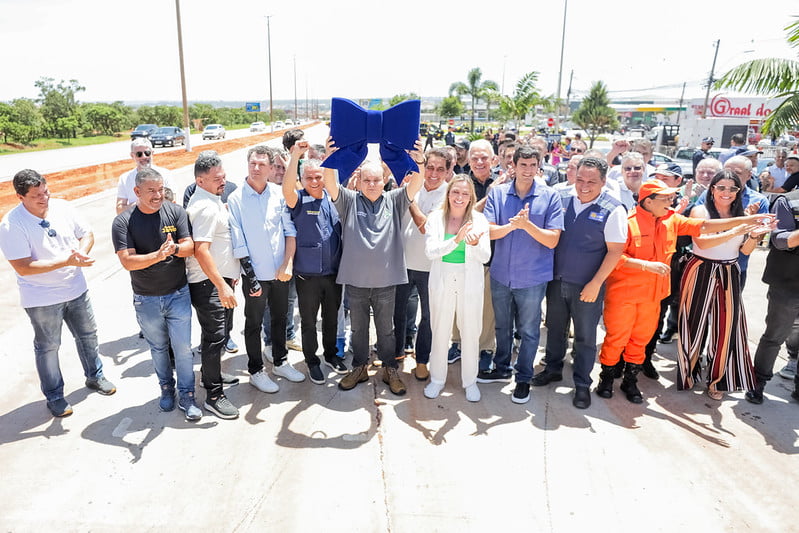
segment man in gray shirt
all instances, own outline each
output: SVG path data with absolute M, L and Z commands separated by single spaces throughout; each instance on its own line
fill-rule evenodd
M 342 224 L 343 253 L 336 282 L 347 286 L 351 318 L 353 362 L 352 370 L 339 381 L 339 389 L 349 390 L 368 379 L 367 365 L 369 356 L 369 326 L 370 308 L 373 312 L 377 337 L 377 351 L 384 367 L 382 379 L 395 395 L 402 395 L 407 391 L 399 375 L 398 364 L 395 358 L 395 333 L 393 327 L 393 317 L 396 285 L 407 283 L 407 274 L 402 243 L 402 217 L 423 184 L 423 176 L 415 171 L 406 178 L 407 186 L 385 192 L 383 168 L 379 162 L 367 162 L 361 167 L 357 192 L 338 185 L 335 170 L 325 169 L 325 187 L 339 214 Z M 425 162 L 418 141 L 411 156 L 420 166 Z

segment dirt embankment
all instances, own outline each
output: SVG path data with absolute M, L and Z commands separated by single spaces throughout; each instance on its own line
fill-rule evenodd
M 71 200 L 116 187 L 118 178 L 123 172 L 132 168 L 133 164 L 130 158 L 124 160 L 45 174 L 51 194 L 55 197 Z M 199 152 L 210 149 L 216 150 L 220 154 L 228 153 L 283 136 L 281 132 L 255 135 L 196 146 L 189 152 L 178 150 L 153 155 L 153 161 L 158 166 L 170 169 L 175 169 L 194 163 Z M 0 218 L 18 204 L 12 182 L 0 182 Z M 316 123 L 299 126 L 303 129 L 311 127 Z

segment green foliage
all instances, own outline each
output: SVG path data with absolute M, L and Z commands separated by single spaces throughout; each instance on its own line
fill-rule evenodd
M 84 134 L 92 134 L 98 132 L 104 135 L 113 135 L 119 132 L 130 128 L 133 115 L 132 110 L 120 102 L 115 102 L 114 104 L 98 103 L 89 103 L 81 105 L 81 112 L 83 120 Z
M 33 84 L 41 91 L 38 100 L 42 116 L 45 122 L 44 128 L 47 133 L 55 137 L 66 138 L 76 138 L 80 120 L 80 115 L 76 96 L 78 92 L 84 91 L 85 87 L 80 85 L 77 80 L 61 81 L 56 85 L 54 78 L 42 77 Z
M 589 134 L 590 143 L 588 148 L 592 148 L 595 140 L 600 133 L 618 128 L 618 120 L 616 111 L 610 107 L 610 101 L 607 92 L 607 88 L 602 81 L 597 81 L 592 86 L 587 97 L 582 102 L 580 106 L 572 116 L 572 120 Z
M 460 96 L 468 95 L 471 99 L 471 126 L 470 131 L 474 131 L 475 104 L 477 100 L 484 99 L 486 94 L 489 90 L 498 91 L 498 85 L 494 82 L 490 80 L 482 80 L 482 73 L 481 68 L 477 67 L 470 70 L 467 75 L 467 82 L 456 82 L 452 83 L 449 89 L 449 96 L 456 94 Z
M 773 98 L 786 98 L 783 102 L 775 108 L 767 118 L 762 129 L 764 134 L 778 135 L 797 126 L 799 122 L 799 61 L 779 58 L 767 58 L 749 61 L 735 67 L 726 73 L 716 82 L 715 87 L 721 89 L 732 89 L 738 91 L 759 94 L 766 94 Z M 784 28 L 787 34 L 786 38 L 790 46 L 799 48 L 799 17 Z
M 393 106 L 407 100 L 418 100 L 421 98 L 415 93 L 412 92 L 408 94 L 399 94 L 392 97 L 389 102 L 389 106 Z
M 459 117 L 463 115 L 465 108 L 459 97 L 455 96 L 448 96 L 443 99 L 438 107 L 437 112 L 441 117 L 450 118 Z
M 4 142 L 17 142 L 23 144 L 30 144 L 41 132 L 44 123 L 40 112 L 36 105 L 32 100 L 22 98 L 12 101 L 11 104 L 0 103 L 0 133 L 3 137 Z
M 500 114 L 503 118 L 515 120 L 519 126 L 524 123 L 526 116 L 538 105 L 549 106 L 552 99 L 548 98 L 542 97 L 537 86 L 539 72 L 535 71 L 531 71 L 523 75 L 517 82 L 512 96 L 503 96 L 500 101 Z

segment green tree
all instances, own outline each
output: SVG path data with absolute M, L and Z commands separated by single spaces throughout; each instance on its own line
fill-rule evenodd
M 45 132 L 51 136 L 63 138 L 73 138 L 77 136 L 77 131 L 81 122 L 79 109 L 76 94 L 81 91 L 85 91 L 85 87 L 81 86 L 78 81 L 73 79 L 66 82 L 62 79 L 56 86 L 54 78 L 42 77 L 33 84 L 40 90 L 39 100 L 41 113 L 45 122 Z
M 505 118 L 517 121 L 517 126 L 521 126 L 524 122 L 527 115 L 538 105 L 548 105 L 550 99 L 542 96 L 537 86 L 539 72 L 532 71 L 525 74 L 517 81 L 513 95 L 509 96 L 503 96 L 500 102 L 500 115 Z
M 415 93 L 412 92 L 408 94 L 399 94 L 392 97 L 389 102 L 389 106 L 393 106 L 398 104 L 404 101 L 411 100 L 420 100 L 419 96 Z
M 449 89 L 449 96 L 456 94 L 460 96 L 467 95 L 471 97 L 471 131 L 474 131 L 475 106 L 477 101 L 485 97 L 486 91 L 491 90 L 498 91 L 498 86 L 495 82 L 488 80 L 482 80 L 482 72 L 480 68 L 472 68 L 467 75 L 467 82 L 456 82 L 452 83 Z
M 465 108 L 459 97 L 455 96 L 448 96 L 443 99 L 439 105 L 437 111 L 440 116 L 446 118 L 452 118 L 462 116 L 465 110 Z
M 209 104 L 196 103 L 198 104 L 192 104 L 189 108 L 190 120 L 200 120 L 203 126 L 214 123 L 221 123 L 216 109 Z
M 24 98 L 20 98 L 13 101 L 9 104 L 0 103 L 0 133 L 3 137 L 4 142 L 18 142 L 24 144 L 31 144 L 34 139 L 40 136 L 43 125 L 43 120 L 40 112 L 34 101 Z
M 726 88 L 748 93 L 767 94 L 772 98 L 785 98 L 766 119 L 762 129 L 764 134 L 778 135 L 796 126 L 799 122 L 799 61 L 790 59 L 776 58 L 764 58 L 746 62 L 725 73 L 716 83 L 716 87 L 721 89 Z M 799 49 L 799 18 L 784 28 L 787 33 L 787 40 L 790 46 Z
M 597 81 L 592 86 L 587 97 L 582 101 L 580 106 L 572 116 L 572 120 L 580 127 L 586 130 L 590 138 L 589 148 L 592 148 L 596 138 L 601 132 L 618 128 L 618 119 L 616 111 L 609 106 L 610 102 L 607 91 L 607 88 L 602 81 Z
M 130 110 L 120 102 L 115 102 L 114 104 L 98 103 L 90 103 L 82 105 L 82 115 L 86 132 L 91 133 L 98 132 L 104 135 L 113 135 L 128 128 L 130 121 Z

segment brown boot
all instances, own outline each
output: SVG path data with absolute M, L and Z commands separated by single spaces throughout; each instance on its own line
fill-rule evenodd
M 426 364 L 417 363 L 413 373 L 416 379 L 420 381 L 426 381 L 429 377 L 429 371 Z
M 367 381 L 369 377 L 366 365 L 361 365 L 354 368 L 339 381 L 338 387 L 343 390 L 350 390 L 357 386 L 359 383 Z
M 406 392 L 406 388 L 400 377 L 398 368 L 392 367 L 385 367 L 383 371 L 382 381 L 388 385 L 391 392 L 396 395 L 404 395 Z

